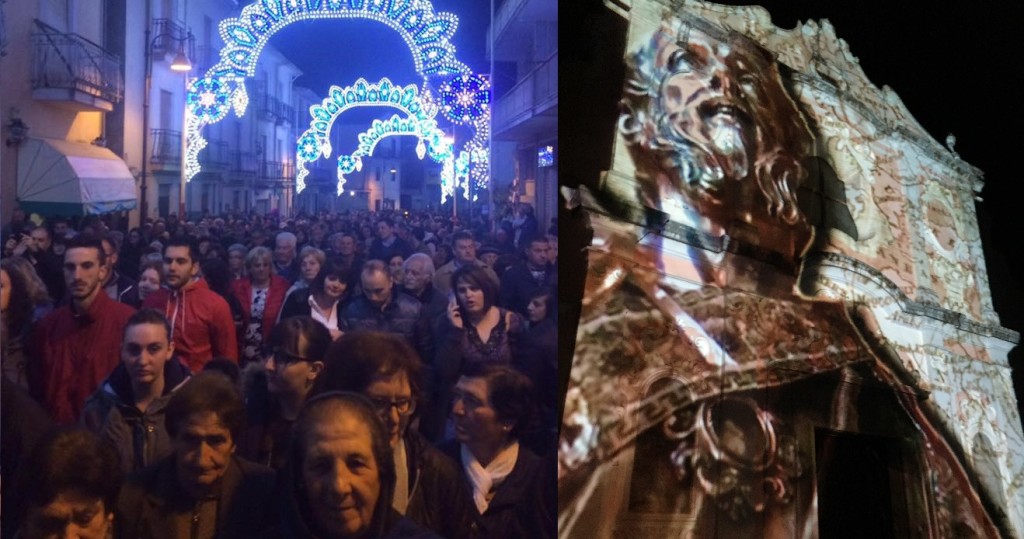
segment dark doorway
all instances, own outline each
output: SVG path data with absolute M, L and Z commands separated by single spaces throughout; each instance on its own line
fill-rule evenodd
M 816 433 L 816 456 L 819 521 L 819 536 L 823 538 L 860 538 L 885 539 L 898 537 L 897 530 L 904 529 L 906 522 L 906 508 L 904 492 L 905 474 L 898 440 L 891 438 L 818 429 Z

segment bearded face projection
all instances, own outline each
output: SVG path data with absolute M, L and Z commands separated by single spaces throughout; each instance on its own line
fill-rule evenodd
M 766 53 L 744 37 L 733 36 L 726 40 L 714 39 L 693 27 L 676 32 L 667 26 L 655 34 L 647 46 L 629 59 L 629 74 L 619 126 L 638 168 L 641 201 L 661 210 L 667 200 L 681 195 L 690 211 L 687 220 L 713 233 L 726 228 L 734 221 L 749 223 L 769 218 L 791 226 L 800 220 L 794 192 L 804 172 L 798 160 L 810 150 L 811 138 L 800 115 L 783 87 L 776 65 Z

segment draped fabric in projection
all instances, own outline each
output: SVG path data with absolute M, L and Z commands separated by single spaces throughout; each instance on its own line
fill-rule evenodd
M 981 189 L 981 173 L 927 135 L 891 90 L 872 86 L 829 23 L 809 22 L 792 30 L 775 29 L 764 9 L 697 3 L 639 2 L 607 4 L 629 21 L 625 67 L 612 164 L 597 189 L 580 188 L 578 200 L 594 234 L 566 402 L 559 451 L 559 533 L 565 537 L 987 537 L 1024 536 L 1024 443 L 1005 356 L 1020 335 L 1001 327 L 992 306 L 972 196 Z

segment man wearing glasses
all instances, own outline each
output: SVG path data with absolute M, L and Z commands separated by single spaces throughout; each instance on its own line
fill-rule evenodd
M 475 537 L 476 531 L 472 511 L 474 507 L 468 490 L 455 463 L 436 449 L 415 429 L 410 427 L 414 421 L 422 386 L 420 360 L 408 342 L 399 335 L 385 332 L 354 331 L 345 334 L 330 347 L 324 360 L 324 367 L 313 388 L 310 397 L 323 392 L 340 390 L 361 393 L 372 401 L 388 432 L 393 452 L 397 479 L 392 505 L 400 513 L 443 537 Z

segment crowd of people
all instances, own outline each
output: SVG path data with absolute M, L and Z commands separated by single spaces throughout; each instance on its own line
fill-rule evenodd
M 27 219 L 19 210 L 0 232 L 4 241 L 0 270 L 0 358 L 2 365 L 0 533 L 20 537 L 274 538 L 427 537 L 555 537 L 555 459 L 557 379 L 557 224 L 542 228 L 524 204 L 514 214 L 494 222 L 403 211 L 270 215 L 222 215 L 181 222 L 174 214 L 125 231 L 107 217 Z

